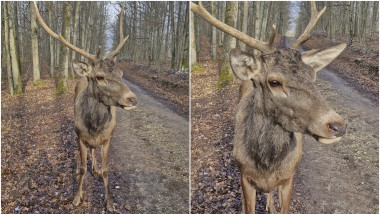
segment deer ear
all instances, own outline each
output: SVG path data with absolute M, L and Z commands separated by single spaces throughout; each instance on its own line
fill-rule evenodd
M 113 72 L 119 77 L 122 77 L 123 75 L 123 71 L 122 70 L 118 68 L 114 68 Z
M 72 66 L 75 72 L 80 76 L 89 76 L 92 70 L 92 67 L 86 63 L 81 61 L 75 60 L 75 58 L 72 62 L 73 66 Z
M 235 48 L 231 50 L 230 55 L 230 64 L 233 71 L 235 75 L 236 76 L 241 80 L 247 80 L 254 79 L 257 75 L 259 70 L 260 70 L 262 62 L 258 59 L 250 54 L 246 52 L 241 51 Z
M 302 53 L 302 61 L 313 68 L 315 72 L 317 72 L 321 70 L 326 66 L 332 62 L 335 58 L 341 54 L 346 47 L 347 45 L 344 43 L 338 45 L 326 48 L 327 49 L 319 50 L 313 50 L 307 51 Z

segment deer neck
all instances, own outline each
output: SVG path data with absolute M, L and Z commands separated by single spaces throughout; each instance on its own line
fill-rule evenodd
M 87 87 L 84 91 L 83 98 L 81 105 L 81 117 L 86 127 L 91 134 L 95 133 L 100 132 L 106 128 L 106 124 L 110 122 L 112 118 L 111 107 L 104 104 L 100 99 L 101 95 L 99 89 L 95 85 L 94 81 L 88 78 L 88 83 Z
M 271 116 L 266 111 L 268 100 L 265 100 L 265 94 L 263 93 L 261 88 L 257 87 L 239 103 L 236 128 L 243 140 L 243 147 L 255 164 L 258 169 L 266 171 L 274 171 L 286 157 L 296 146 L 296 139 L 294 133 L 286 130 L 279 124 L 275 122 Z

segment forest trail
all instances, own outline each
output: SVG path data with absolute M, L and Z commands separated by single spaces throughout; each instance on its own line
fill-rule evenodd
M 303 140 L 303 156 L 300 164 L 295 176 L 295 188 L 293 194 L 293 199 L 297 201 L 297 209 L 301 213 L 375 213 L 379 210 L 378 203 L 378 190 L 379 186 L 378 181 L 378 166 L 379 158 L 378 150 L 379 110 L 377 102 L 367 98 L 360 92 L 355 89 L 347 82 L 328 69 L 324 69 L 317 73 L 316 87 L 336 111 L 343 116 L 348 124 L 347 132 L 337 144 L 329 145 L 324 145 L 317 142 L 309 136 L 304 135 Z
M 189 149 L 189 140 L 188 121 L 184 118 L 157 101 L 137 86 L 129 82 L 124 79 L 131 90 L 137 95 L 139 102 L 138 107 L 131 111 L 117 110 L 117 125 L 112 139 L 111 152 L 110 157 L 114 159 L 113 163 L 122 176 L 118 184 L 114 184 L 125 190 L 124 192 L 127 196 L 126 206 L 130 206 L 132 213 L 184 213 L 188 212 L 189 198 L 188 175 L 189 157 L 188 159 Z M 114 190 L 114 197 L 118 195 L 120 190 Z

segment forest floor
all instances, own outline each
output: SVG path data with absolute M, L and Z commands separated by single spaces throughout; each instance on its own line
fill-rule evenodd
M 87 172 L 83 188 L 84 196 L 81 204 L 76 209 L 71 203 L 75 194 L 79 177 L 75 172 L 75 156 L 77 148 L 73 108 L 75 80 L 69 80 L 69 91 L 58 97 L 54 96 L 55 90 L 55 79 L 44 78 L 45 85 L 36 87 L 32 86 L 31 81 L 26 81 L 24 88 L 24 94 L 10 97 L 6 83 L 2 84 L 1 97 L 1 173 L 1 212 L 6 213 L 105 213 L 104 190 L 104 184 L 101 176 L 92 174 L 90 168 Z M 188 96 L 188 90 L 182 89 L 183 85 L 189 79 L 184 75 L 170 74 L 158 72 L 154 74 L 161 77 L 173 75 L 171 85 L 178 84 L 180 89 L 163 84 L 150 84 L 144 87 L 149 88 L 150 92 L 145 91 L 135 84 L 128 82 L 129 87 L 135 92 L 139 99 L 139 107 L 131 111 L 125 111 L 118 109 L 117 127 L 111 140 L 111 148 L 109 160 L 109 179 L 111 195 L 114 200 L 116 209 L 115 213 L 182 213 L 187 212 L 189 191 L 188 186 L 188 156 L 189 146 L 188 117 L 175 112 L 186 112 L 187 99 L 181 98 Z M 128 74 L 132 72 L 133 63 L 119 63 L 118 66 Z M 45 66 L 43 78 L 47 76 L 47 70 Z M 147 69 L 150 73 L 156 71 Z M 98 156 L 98 165 L 101 162 Z
M 343 54 L 343 61 L 339 58 L 331 65 L 334 69 L 319 71 L 316 84 L 317 88 L 337 112 L 343 116 L 348 123 L 347 133 L 339 143 L 328 146 L 320 144 L 310 137 L 304 135 L 303 144 L 303 157 L 295 176 L 295 184 L 291 204 L 291 213 L 376 213 L 378 209 L 378 131 L 379 127 L 378 102 L 378 82 L 377 75 L 365 68 L 365 64 L 376 64 L 376 60 L 365 58 L 359 54 L 355 54 L 355 48 L 350 48 Z M 201 37 L 201 53 L 197 61 L 204 71 L 191 73 L 191 134 L 192 138 L 191 153 L 191 205 L 192 213 L 234 213 L 238 210 L 241 196 L 240 181 L 240 173 L 234 162 L 232 154 L 234 130 L 234 116 L 238 102 L 239 92 L 238 84 L 227 85 L 219 90 L 216 86 L 218 79 L 218 62 L 212 61 L 209 53 L 210 47 L 207 37 Z M 266 200 L 264 194 L 257 192 L 256 213 L 265 213 Z M 310 45 L 322 44 L 325 39 L 312 38 Z M 362 62 L 358 65 L 354 61 L 357 57 L 362 57 Z M 379 51 L 375 49 L 369 52 L 374 55 Z M 349 66 L 348 60 L 356 66 Z

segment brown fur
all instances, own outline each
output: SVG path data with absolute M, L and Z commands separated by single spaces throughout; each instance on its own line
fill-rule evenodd
M 104 181 L 105 189 L 105 199 L 107 203 L 107 209 L 113 210 L 113 203 L 109 192 L 108 181 L 108 166 L 107 162 L 110 146 L 110 140 L 116 125 L 116 105 L 125 108 L 133 107 L 137 103 L 136 97 L 129 89 L 122 79 L 122 72 L 118 71 L 113 68 L 113 61 L 109 60 L 102 60 L 95 63 L 89 64 L 77 61 L 73 61 L 73 67 L 78 74 L 83 76 L 78 81 L 75 90 L 75 103 L 74 107 L 75 121 L 75 127 L 78 137 L 78 148 L 79 152 L 77 160 L 77 168 L 80 168 L 80 180 L 77 192 L 73 202 L 75 206 L 79 205 L 83 194 L 82 189 L 85 174 L 87 170 L 87 148 L 90 148 L 92 163 L 92 172 L 99 173 L 96 164 L 96 160 L 94 156 L 94 149 L 101 146 L 101 154 L 102 158 L 101 173 Z M 81 160 L 81 166 L 79 167 L 79 156 Z
M 345 129 L 344 120 L 330 108 L 328 104 L 314 86 L 315 72 L 310 66 L 303 63 L 299 51 L 288 49 L 283 49 L 256 58 L 247 53 L 235 49 L 230 53 L 231 61 L 231 66 L 236 76 L 241 79 L 240 96 L 240 101 L 237 107 L 233 155 L 242 175 L 243 205 L 243 213 L 255 213 L 255 194 L 256 190 L 268 193 L 268 207 L 271 213 L 276 213 L 270 193 L 278 187 L 280 199 L 281 213 L 288 213 L 293 186 L 293 177 L 302 155 L 302 132 L 323 138 L 331 138 L 338 134 L 328 129 L 330 123 L 340 127 L 343 133 Z

